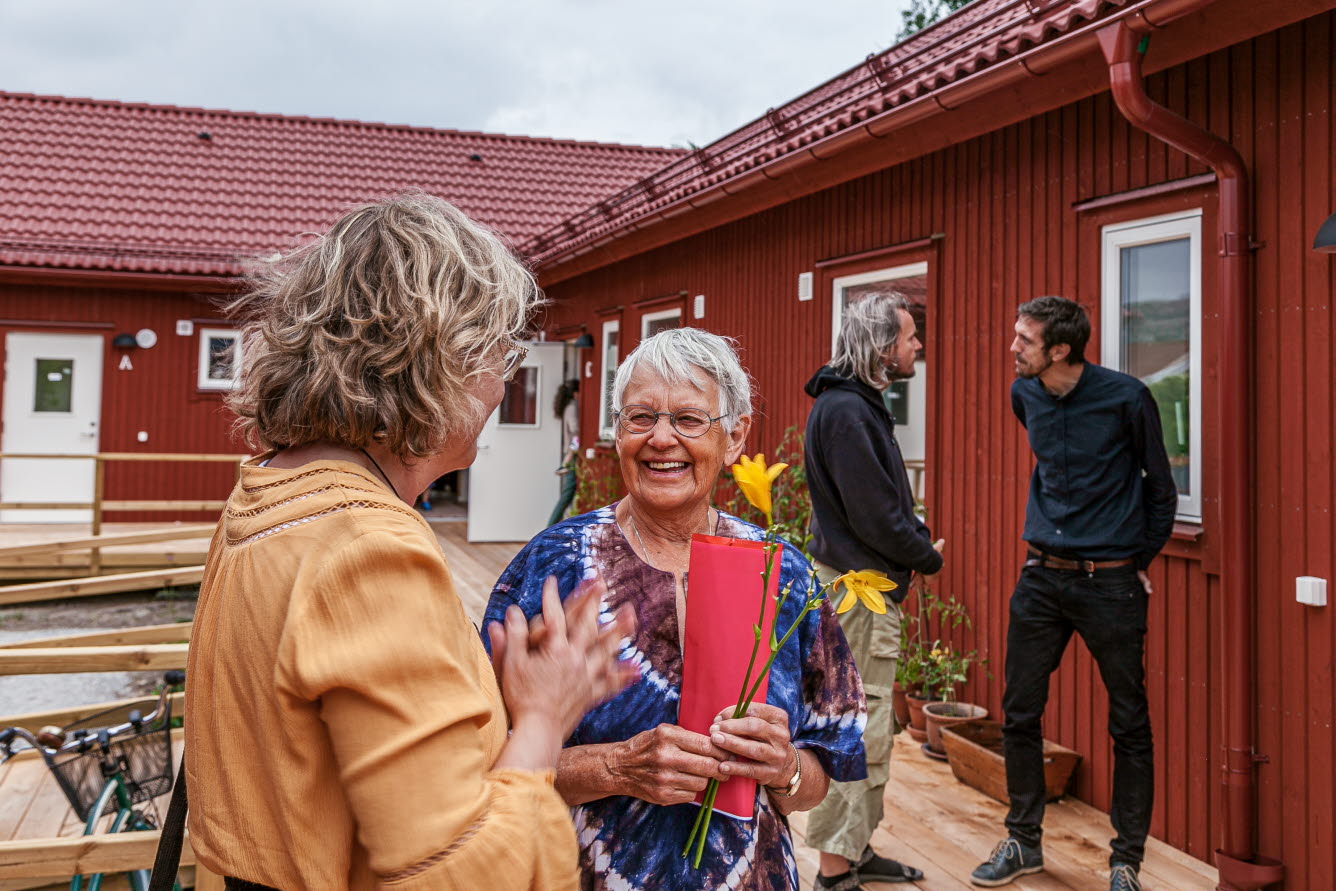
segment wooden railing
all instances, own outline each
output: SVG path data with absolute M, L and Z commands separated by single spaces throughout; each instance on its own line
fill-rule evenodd
M 92 502 L 24 502 L 0 501 L 0 510 L 11 511 L 36 510 L 92 510 L 92 540 L 85 544 L 61 543 L 60 549 L 88 549 L 90 553 L 89 572 L 96 576 L 101 570 L 101 545 L 170 540 L 192 535 L 157 533 L 166 537 L 111 540 L 100 540 L 105 512 L 147 511 L 220 512 L 225 506 L 225 500 L 173 499 L 127 500 L 109 500 L 105 498 L 105 471 L 108 463 L 125 462 L 185 463 L 189 462 L 234 464 L 239 477 L 240 465 L 250 456 L 230 454 L 145 453 L 101 452 L 90 454 L 0 453 L 0 460 L 90 460 L 94 462 L 94 488 Z M 57 549 L 34 545 L 21 546 L 18 552 L 32 553 Z M 0 553 L 15 554 L 15 548 L 0 549 Z M 151 536 L 155 533 L 141 533 Z

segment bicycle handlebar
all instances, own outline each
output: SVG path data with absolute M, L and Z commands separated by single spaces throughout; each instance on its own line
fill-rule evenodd
M 43 750 L 49 755 L 75 750 L 89 745 L 90 738 L 96 738 L 102 746 L 119 735 L 156 722 L 167 707 L 167 701 L 171 693 L 171 688 L 184 682 L 186 674 L 178 669 L 164 673 L 164 683 L 154 710 L 146 716 L 139 716 L 137 709 L 131 712 L 129 721 L 99 729 L 87 728 L 73 739 L 65 740 L 66 730 L 52 726 L 45 727 L 36 735 L 21 727 L 12 727 L 0 730 L 0 763 L 4 763 L 15 754 L 12 749 L 15 738 L 22 738 L 32 749 Z M 50 741 L 57 741 L 53 746 Z

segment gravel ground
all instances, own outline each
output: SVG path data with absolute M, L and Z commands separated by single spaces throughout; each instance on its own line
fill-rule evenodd
M 133 594 L 90 597 L 15 606 L 0 609 L 0 645 L 29 639 L 191 620 L 195 605 L 193 597 L 162 597 L 151 594 Z M 0 716 L 99 702 L 135 695 L 149 691 L 161 681 L 161 671 L 0 676 Z

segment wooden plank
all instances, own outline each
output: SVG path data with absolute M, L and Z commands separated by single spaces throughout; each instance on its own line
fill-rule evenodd
M 38 712 L 19 714 L 0 718 L 0 727 L 22 727 L 33 732 L 47 725 L 64 726 L 102 711 L 141 702 L 144 697 L 132 698 Z M 184 703 L 184 693 L 175 693 L 170 697 L 174 713 L 181 713 Z M 0 796 L 3 796 L 3 785 L 0 785 Z
M 72 538 L 0 547 L 0 561 L 21 555 L 40 554 L 86 550 L 93 547 L 107 547 L 211 537 L 217 524 L 194 524 L 142 532 L 79 536 Z
M 13 840 L 0 842 L 0 879 L 55 877 L 104 872 L 121 872 L 152 867 L 160 834 L 157 830 L 67 838 L 47 838 L 31 840 Z M 187 832 L 182 851 L 182 864 L 194 865 L 195 857 Z
M 222 511 L 226 506 L 226 500 L 165 500 L 107 500 L 102 503 L 102 510 L 107 511 L 178 511 L 189 512 Z
M 93 578 L 34 583 L 0 588 L 0 606 L 38 601 L 104 594 L 150 590 L 154 588 L 198 584 L 203 578 L 203 566 L 193 566 L 176 569 L 156 570 L 108 575 Z
M 10 768 L 5 777 L 5 783 L 0 789 L 4 804 L 0 809 L 0 842 L 14 838 L 20 830 L 25 816 L 35 799 L 44 792 L 60 795 L 58 787 L 40 758 L 19 756 L 7 763 Z
M 63 636 L 32 639 L 5 645 L 5 649 L 72 647 L 170 643 L 184 643 L 189 641 L 193 626 L 193 621 L 99 631 Z
M 91 647 L 68 647 L 37 649 L 20 649 L 0 648 L 0 675 L 71 673 L 95 671 L 138 671 L 182 669 L 186 666 L 188 644 L 157 644 L 153 645 Z

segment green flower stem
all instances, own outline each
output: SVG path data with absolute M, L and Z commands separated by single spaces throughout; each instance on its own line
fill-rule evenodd
M 768 593 L 768 585 L 774 561 L 773 536 L 772 530 L 767 529 L 764 540 L 767 556 L 765 568 L 762 574 L 763 581 L 762 594 L 760 601 L 760 612 L 756 627 L 758 631 L 739 695 L 740 703 L 751 681 L 751 677 L 760 645 L 760 636 L 759 629 L 764 628 L 764 618 Z M 735 709 L 734 718 L 742 717 L 739 710 Z
M 820 598 L 806 602 L 803 609 L 790 627 L 772 650 L 755 683 L 747 694 L 745 700 L 739 706 L 737 717 L 745 713 L 759 691 L 759 687 L 768 675 L 773 663 L 785 644 L 802 622 L 806 615 L 818 606 L 820 602 Z

